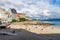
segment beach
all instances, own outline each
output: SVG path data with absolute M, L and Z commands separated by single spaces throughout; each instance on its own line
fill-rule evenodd
M 49 26 L 39 25 L 26 25 L 22 22 L 15 22 L 17 23 L 12 23 L 8 26 L 8 32 L 10 29 L 10 31 L 14 30 L 17 35 L 0 35 L 0 40 L 60 40 L 59 36 L 60 38 L 60 28 L 56 27 L 52 26 L 54 25 Z M 7 29 L 3 29 L 6 30 L 7 30 Z
M 49 34 L 60 33 L 60 28 L 58 27 L 52 26 L 54 25 L 49 26 L 39 25 L 23 25 L 25 24 L 18 22 L 20 23 L 14 23 L 9 26 L 10 28 L 17 29 L 23 29 L 34 33 L 41 34 L 39 33 L 45 34 Z

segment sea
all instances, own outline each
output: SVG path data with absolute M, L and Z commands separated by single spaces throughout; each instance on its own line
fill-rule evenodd
M 41 21 L 45 23 L 51 23 L 55 25 L 53 26 L 58 26 L 59 28 L 60 24 L 60 21 Z

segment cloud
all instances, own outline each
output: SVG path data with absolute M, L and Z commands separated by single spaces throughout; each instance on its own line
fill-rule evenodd
M 59 12 L 60 8 L 60 7 L 52 5 L 53 4 L 49 4 L 53 1 L 47 0 L 2 0 L 0 3 L 0 7 L 6 8 L 6 9 L 10 8 L 14 8 L 20 12 L 24 12 L 25 13 L 29 16 L 33 18 L 45 19 L 48 18 L 60 18 L 60 10 Z

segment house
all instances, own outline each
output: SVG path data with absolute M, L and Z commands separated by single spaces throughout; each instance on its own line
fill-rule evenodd
M 20 17 L 20 18 L 26 15 L 23 13 L 18 13 L 17 12 L 16 17 Z
M 16 15 L 16 19 L 19 20 L 19 18 L 24 18 L 28 20 L 30 20 L 30 18 L 23 13 L 17 13 Z
M 3 8 L 0 8 L 0 11 L 7 11 Z
M 12 18 L 12 16 L 11 16 L 9 11 L 7 11 L 3 8 L 0 8 L 0 28 L 3 28 L 1 27 L 6 28 L 5 25 L 6 27 L 9 23 L 7 22 L 11 22 Z M 7 25 L 7 23 L 8 23 L 8 24 Z
M 26 15 L 23 13 L 16 13 L 16 20 L 20 21 L 19 20 L 19 18 L 21 18 Z

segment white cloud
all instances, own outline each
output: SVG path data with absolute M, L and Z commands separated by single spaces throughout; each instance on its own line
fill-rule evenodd
M 59 18 L 60 17 L 59 14 L 60 14 L 60 11 L 59 12 L 60 8 L 56 6 L 49 4 L 50 3 L 50 0 L 2 0 L 0 4 L 0 7 L 4 7 L 4 8 L 14 8 L 20 12 L 25 12 L 26 14 L 29 15 L 30 17 L 38 17 L 38 18 L 40 17 L 40 18 L 54 18 L 55 17 L 55 18 Z M 47 10 L 49 10 L 47 11 Z M 49 11 L 49 12 L 48 12 Z M 56 13 L 55 12 L 56 12 Z M 56 16 L 56 17 L 55 16 Z
M 52 15 L 51 14 L 50 15 L 49 10 L 44 10 L 43 13 L 43 15 L 48 16 Z

